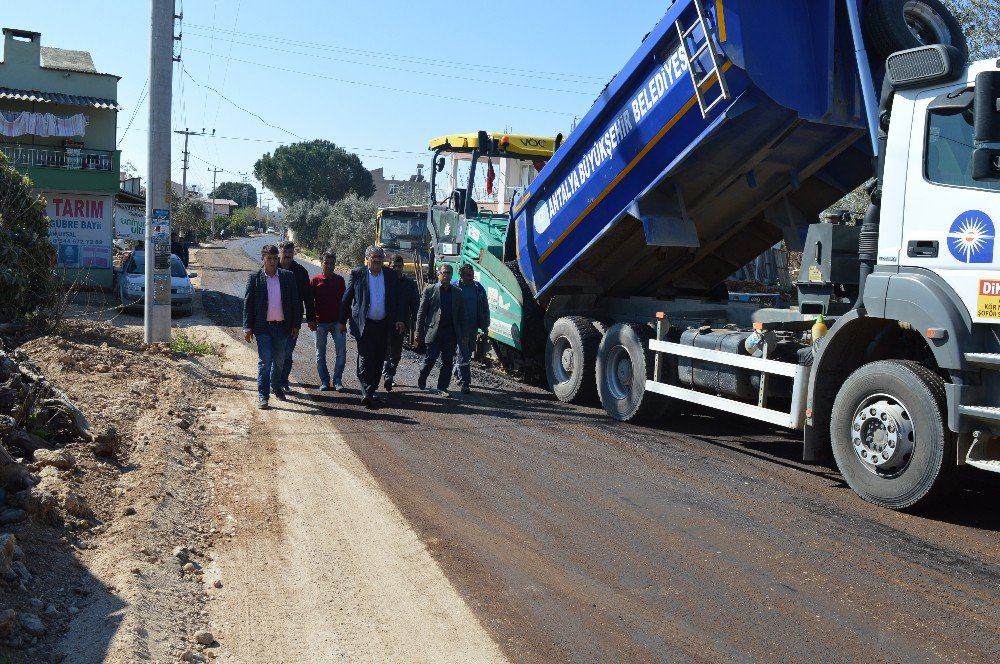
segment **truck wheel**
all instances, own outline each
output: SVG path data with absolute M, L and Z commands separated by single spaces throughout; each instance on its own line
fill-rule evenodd
M 946 426 L 946 403 L 944 381 L 923 365 L 910 361 L 888 360 L 868 364 L 855 371 L 840 388 L 833 405 L 831 431 L 833 452 L 837 465 L 849 486 L 865 500 L 890 509 L 903 509 L 934 500 L 949 489 L 955 469 L 955 439 Z
M 610 328 L 601 341 L 597 352 L 596 380 L 598 393 L 602 406 L 612 418 L 622 421 L 652 417 L 663 407 L 665 400 L 653 393 L 646 393 L 645 382 L 652 375 L 653 357 L 647 346 L 652 333 L 648 326 L 631 323 L 617 323 Z
M 545 355 L 545 370 L 549 386 L 559 400 L 568 403 L 581 403 L 593 401 L 596 394 L 595 367 L 601 336 L 589 319 L 574 316 L 560 318 L 554 324 L 546 342 Z
M 959 22 L 940 0 L 869 0 L 865 9 L 864 22 L 864 36 L 867 47 L 871 54 L 871 62 L 876 69 L 889 55 L 897 51 L 933 44 L 953 45 L 967 59 L 968 49 L 965 35 Z

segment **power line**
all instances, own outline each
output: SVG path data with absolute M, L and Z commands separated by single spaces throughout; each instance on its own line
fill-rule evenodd
M 435 92 L 410 90 L 390 87 L 378 84 L 339 78 L 311 72 L 306 72 L 232 57 L 233 61 L 260 67 L 353 85 L 375 88 L 385 91 L 429 97 L 439 100 L 490 105 L 495 108 L 501 108 L 567 116 L 572 116 L 572 113 L 497 103 L 487 99 L 469 99 L 439 95 Z M 192 78 L 192 81 L 201 86 L 206 87 L 221 95 L 218 91 L 204 84 L 199 83 Z M 210 53 L 193 49 L 187 49 L 193 52 L 205 54 Z M 291 135 L 302 138 L 291 132 L 282 129 Z M 235 106 L 240 107 L 230 100 L 222 97 Z M 243 110 L 254 115 L 260 119 L 256 114 L 241 108 Z M 270 124 L 265 121 L 270 126 L 281 129 Z
M 569 90 L 537 86 L 526 84 L 483 79 L 479 77 L 460 76 L 460 75 L 400 68 L 392 65 L 387 65 L 368 63 L 311 53 L 278 48 L 273 46 L 264 46 L 247 42 L 230 42 L 245 46 L 320 59 L 354 65 L 373 67 L 404 73 L 410 73 L 435 77 L 441 77 L 465 81 L 470 81 L 490 85 L 498 85 L 550 92 L 591 96 L 595 95 L 594 91 Z M 227 64 L 233 60 L 230 49 L 230 55 L 226 58 Z M 196 33 L 196 37 L 206 38 L 206 35 L 200 35 Z
M 233 37 L 235 37 L 235 30 L 238 24 L 242 1 L 243 0 L 238 0 L 233 26 L 232 37 L 230 38 L 229 49 L 226 60 L 226 67 L 224 73 L 221 88 L 224 92 L 228 77 L 231 61 L 233 43 Z M 221 99 L 217 103 L 216 113 L 213 121 L 213 125 L 217 124 L 218 117 L 221 107 Z
M 521 75 L 535 77 L 566 77 L 580 79 L 580 83 L 603 84 L 606 78 L 561 72 L 551 72 L 476 63 L 435 59 L 334 46 L 327 44 L 297 40 L 256 33 L 236 33 L 243 37 L 252 38 L 255 42 L 266 41 L 303 46 L 315 49 L 326 50 L 386 59 L 392 59 L 441 66 L 446 66 L 473 71 L 491 70 L 508 75 Z M 232 32 L 201 24 L 190 24 L 190 27 L 227 34 Z M 564 82 L 575 82 L 564 78 L 557 78 Z
M 117 142 L 116 148 L 120 146 L 125 137 L 129 131 L 136 116 L 142 105 L 149 81 L 148 76 L 144 83 L 134 110 L 132 115 L 126 128 Z
M 238 109 L 247 113 L 255 117 L 264 124 L 275 129 L 282 131 L 301 140 L 305 140 L 304 138 L 294 133 L 279 126 L 272 124 L 256 113 L 245 108 L 234 102 L 210 85 L 198 82 L 182 65 L 182 73 L 186 75 L 197 85 L 211 91 L 216 93 L 220 97 Z M 204 53 L 201 50 L 196 52 Z
M 421 157 L 428 156 L 430 152 L 426 152 L 369 147 L 360 147 L 338 146 L 346 150 L 354 151 L 375 152 L 384 152 Z M 206 136 L 211 139 L 237 140 L 241 141 L 284 145 L 291 144 L 289 140 L 266 139 L 247 137 L 225 136 L 215 134 Z M 136 128 L 136 130 L 141 132 L 148 131 L 146 128 Z

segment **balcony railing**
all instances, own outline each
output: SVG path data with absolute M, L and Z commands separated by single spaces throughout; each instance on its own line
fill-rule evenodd
M 1 144 L 0 151 L 14 167 L 25 168 L 29 167 L 104 171 L 109 172 L 113 170 L 113 152 L 100 150 L 39 146 L 29 146 L 14 144 Z

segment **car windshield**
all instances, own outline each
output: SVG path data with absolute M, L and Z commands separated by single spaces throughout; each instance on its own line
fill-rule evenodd
M 144 274 L 145 268 L 144 253 L 136 252 L 127 269 L 127 274 Z M 187 273 L 182 261 L 175 255 L 171 255 L 171 259 L 170 263 L 171 269 L 171 277 L 186 277 Z

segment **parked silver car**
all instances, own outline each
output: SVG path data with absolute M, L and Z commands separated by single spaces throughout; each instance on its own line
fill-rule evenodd
M 135 251 L 125 262 L 118 276 L 117 288 L 121 308 L 125 310 L 144 307 L 145 275 L 145 251 Z M 188 273 L 179 257 L 172 254 L 170 258 L 171 286 L 171 310 L 189 316 L 193 311 L 194 288 L 190 280 L 196 273 Z

